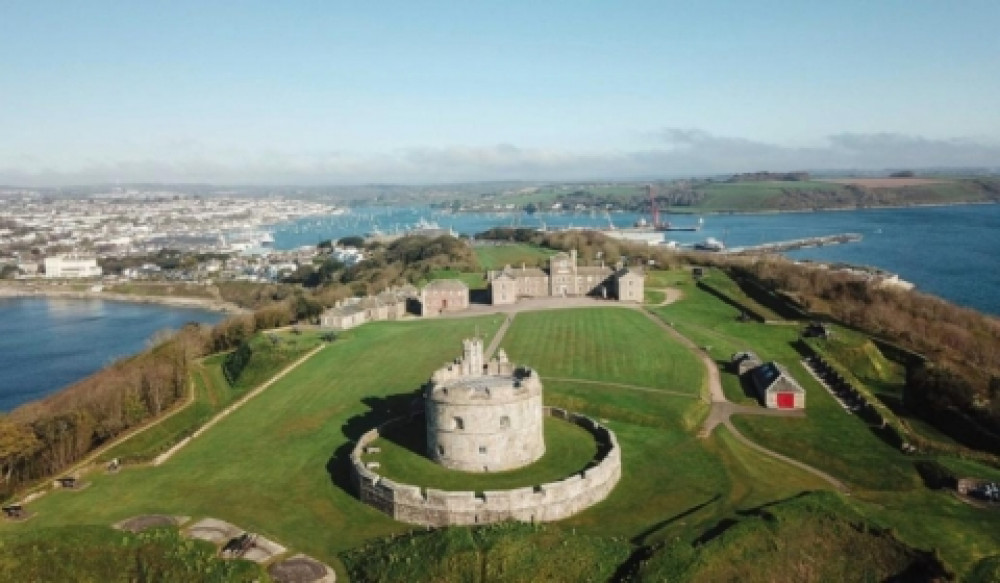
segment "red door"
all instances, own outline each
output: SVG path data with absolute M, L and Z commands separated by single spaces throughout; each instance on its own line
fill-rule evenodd
M 794 394 L 790 393 L 777 393 L 777 407 L 780 409 L 790 409 L 794 408 Z

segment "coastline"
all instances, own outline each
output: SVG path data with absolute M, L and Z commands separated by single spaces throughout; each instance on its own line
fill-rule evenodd
M 887 205 L 839 206 L 820 207 L 796 209 L 765 209 L 757 210 L 737 209 L 702 210 L 671 207 L 669 214 L 680 216 L 746 215 L 793 214 L 831 212 L 844 212 L 889 209 L 899 209 L 982 205 L 998 205 L 1000 201 L 981 200 L 979 201 L 967 201 L 912 203 Z M 518 214 L 523 211 L 519 209 L 500 211 L 490 211 L 479 209 L 450 211 L 455 214 L 489 214 L 493 213 L 502 214 Z M 544 215 L 549 214 L 585 214 L 590 211 L 538 211 L 534 214 Z M 611 214 L 632 212 L 642 215 L 641 211 L 617 210 L 612 210 Z
M 79 300 L 100 300 L 146 304 L 153 304 L 171 307 L 199 309 L 230 314 L 244 314 L 250 311 L 231 303 L 215 299 L 175 296 L 145 296 L 98 291 L 75 291 L 54 289 L 50 286 L 16 285 L 6 284 L 0 284 L 0 299 L 11 298 L 34 297 Z

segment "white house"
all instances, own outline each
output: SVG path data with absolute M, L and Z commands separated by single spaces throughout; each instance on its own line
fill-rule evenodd
M 47 278 L 83 278 L 100 277 L 102 274 L 102 269 L 97 263 L 96 258 L 71 255 L 44 258 L 45 274 Z

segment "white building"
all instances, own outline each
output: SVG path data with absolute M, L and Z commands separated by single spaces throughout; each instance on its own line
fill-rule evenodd
M 97 263 L 96 258 L 69 255 L 65 256 L 47 257 L 44 261 L 46 278 L 81 278 L 100 277 L 102 274 L 102 269 Z

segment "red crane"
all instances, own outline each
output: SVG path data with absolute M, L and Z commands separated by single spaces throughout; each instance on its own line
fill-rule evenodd
M 663 228 L 663 226 L 660 221 L 659 211 L 654 198 L 654 188 L 652 184 L 647 184 L 646 187 L 648 196 L 649 196 L 651 206 L 652 222 L 652 228 L 657 230 Z

